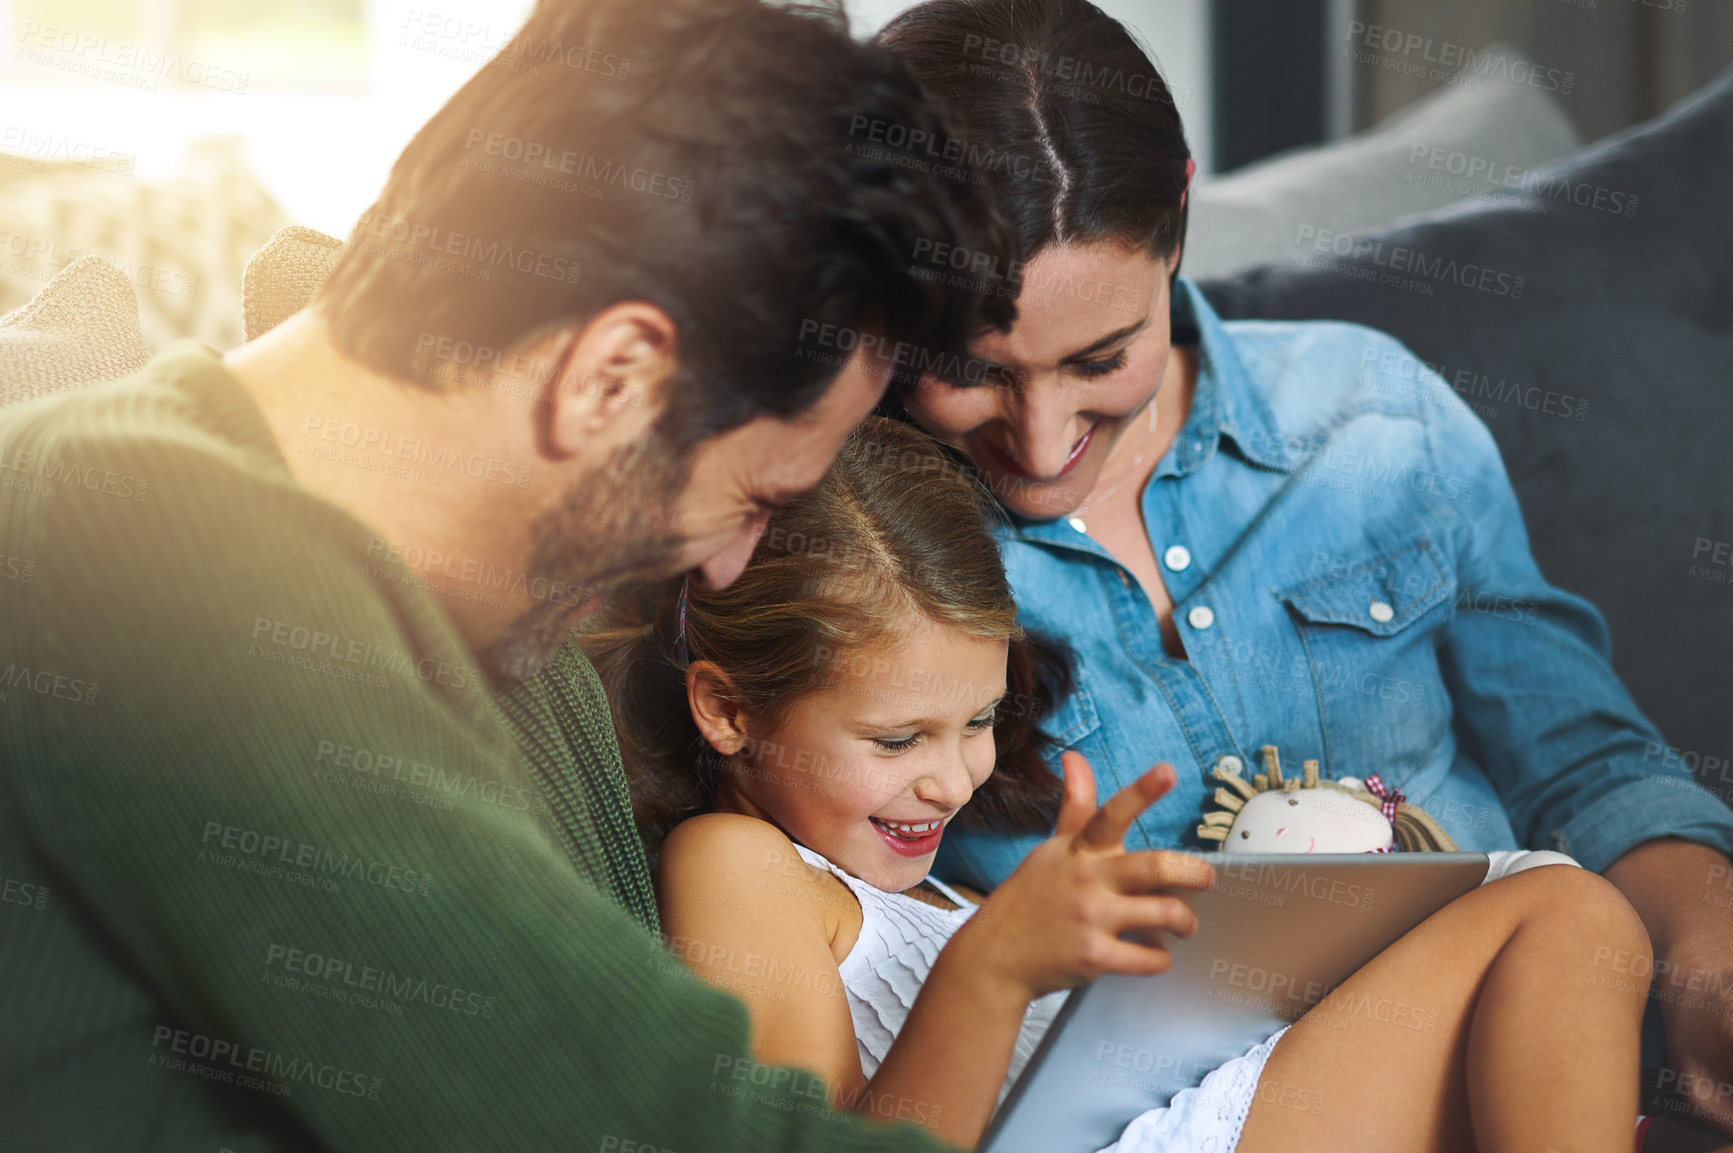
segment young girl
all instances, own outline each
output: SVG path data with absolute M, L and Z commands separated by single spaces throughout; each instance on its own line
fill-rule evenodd
M 1214 869 L 1199 856 L 1123 848 L 1127 828 L 1173 785 L 1172 767 L 1158 764 L 1097 809 L 1088 763 L 1066 752 L 1062 790 L 1045 765 L 1037 720 L 1064 685 L 1064 668 L 1021 633 L 978 486 L 912 428 L 875 420 L 854 435 L 820 488 L 776 514 L 743 577 L 726 590 L 644 590 L 630 609 L 648 624 L 596 633 L 589 647 L 611 690 L 642 831 L 659 852 L 657 888 L 669 945 L 703 977 L 747 1003 L 758 1058 L 820 1073 L 839 1107 L 918 1122 L 959 1146 L 971 1146 L 1052 1019 L 1060 992 L 1104 973 L 1160 974 L 1170 963 L 1158 935 L 1193 933 L 1196 921 L 1177 894 L 1210 886 Z M 1342 1150 L 1627 1151 L 1637 1107 L 1637 1045 L 1648 943 L 1642 924 L 1613 888 L 1584 869 L 1538 868 L 1484 887 L 1446 907 L 1365 967 L 1306 1016 L 1130 1124 L 1117 1152 Z M 956 890 L 927 875 L 948 826 L 985 820 L 997 827 L 1054 830 L 989 898 Z M 1335 1007 L 1398 1000 L 1439 1023 L 1419 1032 Z M 1322 1100 L 1329 1107 L 1299 1112 L 1283 1102 Z M 1630 957 L 1614 979 L 1604 958 Z

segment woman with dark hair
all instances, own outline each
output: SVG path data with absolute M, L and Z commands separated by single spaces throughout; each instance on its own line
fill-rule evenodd
M 1558 848 L 1608 876 L 1640 913 L 1658 948 L 1682 971 L 1721 963 L 1723 925 L 1685 893 L 1687 882 L 1728 868 L 1733 818 L 1716 798 L 1647 754 L 1667 746 L 1612 673 L 1606 624 L 1588 602 L 1548 584 L 1533 561 L 1517 502 L 1491 436 L 1444 381 L 1389 336 L 1342 323 L 1224 323 L 1180 272 L 1192 164 L 1174 99 L 1149 58 L 1121 25 L 1084 0 L 932 0 L 903 13 L 880 34 L 951 114 L 961 140 L 944 151 L 975 168 L 1019 233 L 1018 259 L 1005 265 L 928 244 L 909 253 L 930 275 L 985 280 L 1019 303 L 1012 330 L 980 334 L 962 371 L 909 380 L 888 404 L 968 458 L 1011 516 L 999 539 L 1025 628 L 1064 639 L 1077 654 L 1076 684 L 1045 725 L 1060 745 L 1085 753 L 1106 790 L 1124 785 L 1158 754 L 1176 765 L 1179 784 L 1135 822 L 1129 845 L 1206 848 L 1196 829 L 1218 767 L 1237 771 L 1266 743 L 1321 762 L 1326 777 L 1379 775 L 1398 795 L 1428 811 L 1462 849 Z M 1041 834 L 959 829 L 940 850 L 938 875 L 991 891 L 1041 839 Z M 1681 1067 L 1719 1067 L 1717 1027 L 1671 1014 Z M 1381 1055 L 1331 1067 L 1339 1085 L 1405 1075 Z M 1313 1117 L 1287 1117 L 1288 1149 L 1304 1148 Z M 1372 1145 L 1396 1149 L 1416 1140 L 1402 1128 Z M 1317 1069 L 1281 1068 L 1282 1078 L 1313 1082 Z M 1254 1116 L 1246 1147 L 1268 1145 Z

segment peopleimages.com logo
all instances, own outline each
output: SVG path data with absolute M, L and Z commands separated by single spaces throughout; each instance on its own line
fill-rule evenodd
M 1419 33 L 1351 19 L 1348 28 L 1346 52 L 1352 53 L 1356 63 L 1375 64 L 1384 69 L 1440 80 L 1484 82 L 1490 78 L 1568 96 L 1574 89 L 1575 72 L 1544 67 L 1500 47 L 1476 47 Z

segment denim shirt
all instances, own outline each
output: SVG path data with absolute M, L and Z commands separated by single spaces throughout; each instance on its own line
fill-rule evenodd
M 1000 529 L 1001 548 L 1024 626 L 1067 641 L 1076 654 L 1077 687 L 1043 725 L 1059 744 L 1089 757 L 1102 800 L 1161 759 L 1176 766 L 1178 786 L 1144 813 L 1127 838 L 1128 848 L 1214 849 L 1196 834 L 1220 757 L 1240 758 L 1249 779 L 1263 744 L 1277 745 L 1287 770 L 1315 758 L 1325 778 L 1377 774 L 1433 816 L 1463 849 L 1556 848 L 1599 872 L 1640 841 L 1670 835 L 1733 851 L 1733 812 L 1678 765 L 1613 673 L 1606 622 L 1587 601 L 1547 584 L 1532 557 L 1519 507 L 1490 432 L 1447 385 L 1390 336 L 1345 322 L 1221 322 L 1193 284 L 1179 280 L 1173 300 L 1175 340 L 1198 344 L 1198 379 L 1188 419 L 1143 490 L 1140 505 L 1187 657 L 1167 656 L 1152 605 L 1133 575 L 1069 520 L 1013 521 Z M 991 889 L 1043 838 L 953 828 L 942 841 L 937 874 Z

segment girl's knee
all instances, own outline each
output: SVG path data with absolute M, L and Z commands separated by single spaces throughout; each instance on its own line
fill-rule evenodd
M 1600 875 L 1581 868 L 1557 865 L 1531 869 L 1494 883 L 1511 887 L 1509 894 L 1520 902 L 1523 921 L 1555 923 L 1569 927 L 1579 942 L 1592 950 L 1595 958 L 1614 956 L 1626 958 L 1647 971 L 1651 948 L 1650 939 L 1639 915 L 1617 888 Z

